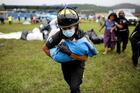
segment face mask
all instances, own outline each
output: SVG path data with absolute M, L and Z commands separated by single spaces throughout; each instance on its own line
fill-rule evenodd
M 72 37 L 73 36 L 75 32 L 75 28 L 74 27 L 72 28 L 67 30 L 63 30 L 62 32 L 64 36 L 68 37 Z
M 124 18 L 124 15 L 119 15 L 119 18 Z

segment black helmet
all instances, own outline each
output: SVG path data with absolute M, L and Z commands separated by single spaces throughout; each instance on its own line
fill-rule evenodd
M 74 9 L 68 8 L 63 8 L 65 9 L 61 9 L 58 13 L 57 17 L 58 21 L 58 26 L 61 28 L 69 27 L 75 25 L 79 23 L 79 17 L 77 13 Z
M 122 10 L 120 10 L 118 14 L 119 15 L 125 15 L 124 11 Z

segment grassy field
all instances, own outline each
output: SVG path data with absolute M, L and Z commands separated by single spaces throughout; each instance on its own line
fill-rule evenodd
M 69 89 L 67 83 L 63 80 L 63 76 L 61 71 L 60 64 L 59 64 L 55 62 L 50 58 L 46 56 L 42 50 L 42 47 L 44 43 L 43 41 L 33 41 L 13 40 L 0 40 L 0 93 L 69 93 Z M 102 53 L 104 49 L 103 44 L 97 45 L 96 46 L 99 52 L 97 56 L 90 58 L 89 59 L 86 63 L 84 75 L 83 82 L 81 86 L 82 93 L 140 93 L 140 71 L 133 68 L 131 60 L 131 47 L 129 42 L 127 49 L 124 53 L 122 53 L 119 55 L 114 51 L 106 55 L 102 55 Z M 39 25 L 28 25 L 16 24 L 17 23 L 10 25 L 6 24 L 4 25 L 0 25 L 0 32 L 4 32 L 5 33 L 17 31 L 30 30 Z M 103 34 L 98 32 L 99 26 L 99 25 L 91 21 L 82 21 L 80 25 L 81 28 L 85 30 L 90 30 L 88 29 L 94 28 L 97 32 L 99 34 Z M 132 32 L 134 28 L 135 27 L 130 27 L 130 31 Z

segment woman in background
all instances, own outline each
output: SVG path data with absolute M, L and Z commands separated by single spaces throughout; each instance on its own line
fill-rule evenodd
M 103 54 L 107 54 L 109 48 L 111 48 L 112 51 L 115 47 L 116 38 L 115 34 L 114 30 L 115 32 L 116 26 L 118 27 L 122 27 L 114 21 L 118 20 L 117 19 L 117 17 L 116 13 L 111 13 L 108 17 L 108 18 L 105 22 L 101 27 L 99 31 L 100 32 L 105 26 L 104 38 L 104 42 L 105 52 L 104 50 Z

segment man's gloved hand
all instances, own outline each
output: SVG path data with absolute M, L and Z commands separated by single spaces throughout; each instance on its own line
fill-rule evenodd
M 63 44 L 65 43 L 62 43 L 58 45 L 58 49 L 59 48 L 61 52 L 65 53 L 70 56 L 71 55 L 71 51 L 69 49 L 66 45 Z

